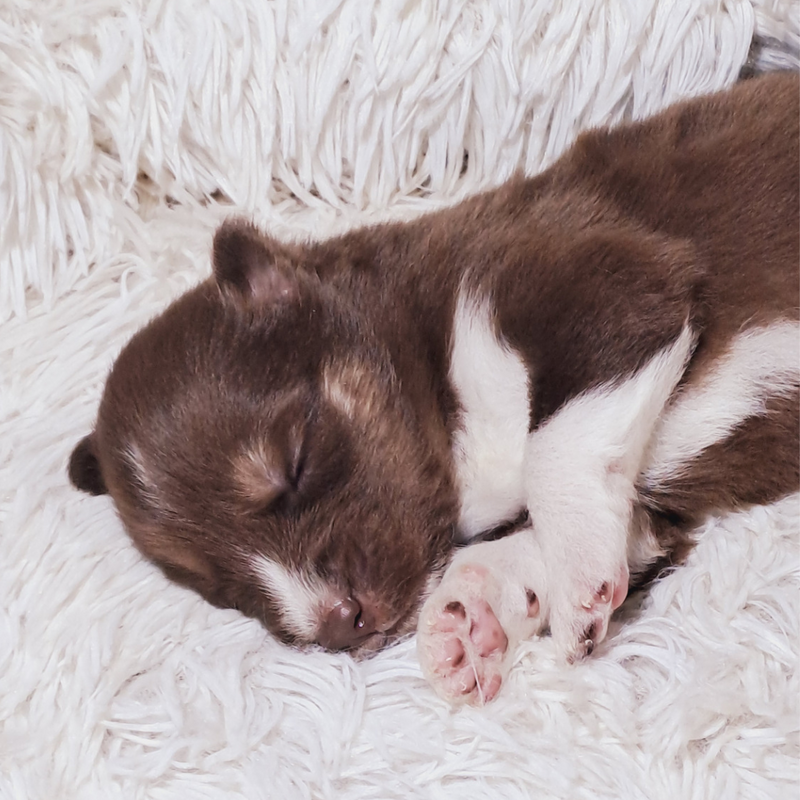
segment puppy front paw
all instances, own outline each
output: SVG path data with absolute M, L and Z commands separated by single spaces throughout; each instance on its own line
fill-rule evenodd
M 443 581 L 424 604 L 419 621 L 417 647 L 423 673 L 440 696 L 453 703 L 483 704 L 492 700 L 497 694 L 507 673 L 511 652 L 509 639 L 492 607 L 491 600 L 497 594 L 493 579 L 488 569 L 479 564 L 467 564 L 448 570 Z
M 538 572 L 538 551 L 528 530 L 500 540 L 473 545 L 460 552 L 446 572 L 441 583 L 424 604 L 418 626 L 418 652 L 423 672 L 440 696 L 453 703 L 484 704 L 495 698 L 508 674 L 517 644 L 541 630 L 546 604 L 540 593 L 544 583 Z
M 608 571 L 608 575 L 600 574 L 596 577 L 591 577 L 582 570 L 577 574 L 568 574 L 563 582 L 554 587 L 550 612 L 550 628 L 558 653 L 569 663 L 573 663 L 590 655 L 606 636 L 611 615 L 624 601 L 628 593 L 629 575 L 627 563 L 622 562 L 617 569 Z

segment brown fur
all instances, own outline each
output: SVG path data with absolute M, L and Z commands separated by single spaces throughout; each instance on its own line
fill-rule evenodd
M 461 286 L 492 296 L 498 330 L 523 358 L 531 376 L 531 430 L 583 391 L 636 370 L 675 337 L 688 319 L 700 332 L 700 342 L 686 380 L 698 380 L 735 333 L 758 322 L 798 316 L 798 79 L 784 76 L 749 82 L 725 94 L 678 106 L 649 121 L 585 134 L 555 166 L 534 179 L 515 179 L 497 189 L 411 223 L 375 226 L 307 246 L 279 244 L 243 222 L 228 223 L 216 234 L 213 278 L 187 294 L 132 339 L 109 376 L 94 433 L 75 448 L 69 472 L 75 485 L 97 494 L 107 488 L 138 548 L 166 571 L 213 601 L 258 617 L 277 634 L 290 640 L 276 609 L 249 572 L 243 554 L 261 552 L 288 566 L 312 565 L 343 594 L 369 603 L 378 621 L 401 617 L 395 628 L 358 645 L 374 647 L 411 628 L 428 576 L 443 566 L 451 547 L 458 509 L 450 450 L 460 411 L 447 375 L 455 299 Z M 664 541 L 678 549 L 684 526 L 711 510 L 770 500 L 797 488 L 797 399 L 772 403 L 768 417 L 745 422 L 729 439 L 708 451 L 662 495 L 641 498 L 665 523 Z

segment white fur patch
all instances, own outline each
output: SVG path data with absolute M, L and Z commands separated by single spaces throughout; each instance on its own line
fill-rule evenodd
M 664 556 L 666 552 L 655 534 L 649 514 L 640 506 L 635 506 L 629 532 L 627 547 L 627 558 L 630 574 L 633 576 L 642 574 L 658 559 Z
M 136 442 L 130 441 L 124 446 L 123 454 L 130 467 L 134 477 L 138 485 L 140 495 L 143 499 L 152 504 L 158 503 L 160 499 L 157 490 L 157 482 L 153 479 L 151 472 L 146 463 L 141 449 Z
M 683 373 L 693 350 L 694 337 L 688 326 L 673 344 L 660 352 L 643 368 L 623 381 L 607 384 L 574 398 L 529 437 L 525 468 L 528 491 L 528 504 L 534 529 L 548 552 L 549 582 L 608 580 L 625 564 L 635 479 L 639 471 L 644 452 L 660 413 Z
M 797 323 L 786 321 L 771 326 L 755 328 L 740 334 L 732 343 L 727 353 L 719 359 L 711 373 L 702 382 L 689 386 L 679 394 L 658 425 L 647 459 L 644 484 L 655 487 L 667 482 L 679 472 L 682 466 L 700 454 L 704 449 L 725 438 L 736 426 L 749 417 L 764 413 L 766 399 L 796 391 L 800 377 L 800 330 Z
M 262 588 L 269 594 L 278 607 L 282 622 L 288 632 L 306 641 L 313 641 L 317 635 L 322 615 L 326 609 L 332 607 L 338 598 L 332 589 L 317 575 L 292 570 L 265 556 L 259 554 L 251 557 L 250 564 L 261 583 Z
M 466 539 L 513 516 L 526 505 L 522 471 L 530 414 L 528 372 L 519 355 L 496 337 L 488 301 L 476 302 L 462 291 L 458 298 L 453 324 L 454 337 L 450 360 L 449 375 L 462 409 L 460 427 L 455 434 L 453 449 L 457 484 L 461 500 L 460 532 Z
M 595 473 L 599 475 L 620 474 L 632 481 L 637 475 L 644 452 L 658 418 L 684 371 L 693 350 L 694 337 L 688 326 L 673 344 L 660 352 L 643 368 L 626 380 L 608 384 L 584 393 L 570 401 L 529 437 L 526 470 L 535 495 L 543 498 L 563 496 L 578 498 L 585 494 L 587 475 Z

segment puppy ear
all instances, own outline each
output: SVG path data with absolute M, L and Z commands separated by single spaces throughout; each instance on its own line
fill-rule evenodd
M 100 495 L 108 493 L 101 471 L 99 462 L 95 451 L 94 434 L 90 434 L 82 439 L 74 449 L 69 460 L 68 473 L 71 482 L 76 488 L 93 495 Z
M 266 304 L 291 301 L 298 296 L 298 286 L 295 267 L 299 259 L 299 249 L 266 236 L 250 223 L 240 219 L 225 221 L 215 234 L 213 245 L 213 260 L 214 276 L 220 289 L 240 298 Z

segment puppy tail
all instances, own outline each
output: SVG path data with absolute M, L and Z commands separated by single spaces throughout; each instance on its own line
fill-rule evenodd
M 95 451 L 94 434 L 90 434 L 82 439 L 75 447 L 69 459 L 68 472 L 71 483 L 78 489 L 93 495 L 101 495 L 109 492 L 102 475 L 100 464 Z

